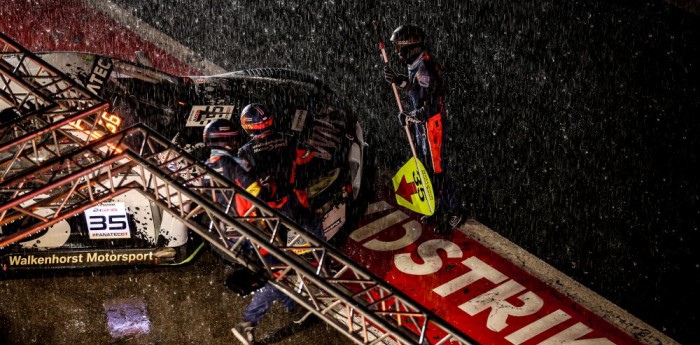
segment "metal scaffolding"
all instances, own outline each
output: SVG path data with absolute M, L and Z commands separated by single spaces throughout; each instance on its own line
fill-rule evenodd
M 56 223 L 128 191 L 135 190 L 180 220 L 224 255 L 254 271 L 260 272 L 275 286 L 357 344 L 442 344 L 446 343 L 475 344 L 473 340 L 364 268 L 349 259 L 342 253 L 305 231 L 289 219 L 195 159 L 180 147 L 141 124 L 113 134 L 105 117 L 108 105 L 20 46 L 0 34 L 1 53 L 0 66 L 0 99 L 18 112 L 18 117 L 3 124 L 0 133 L 0 226 L 21 218 L 31 226 L 0 238 L 0 249 L 26 238 Z M 215 201 L 217 192 L 228 200 L 240 197 L 254 205 L 242 216 Z M 306 244 L 293 240 L 291 245 L 277 240 L 287 230 L 295 232 Z

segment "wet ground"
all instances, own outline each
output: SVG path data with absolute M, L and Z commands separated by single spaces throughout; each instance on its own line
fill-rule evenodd
M 229 269 L 218 259 L 206 251 L 195 263 L 179 268 L 102 270 L 98 271 L 50 272 L 0 281 L 0 345 L 56 345 L 95 344 L 133 345 L 152 344 L 187 344 L 220 345 L 237 343 L 229 328 L 242 320 L 242 310 L 252 297 L 240 297 L 223 285 Z M 316 345 L 344 344 L 348 340 L 322 322 L 308 320 L 305 324 L 295 325 L 282 305 L 276 304 L 257 329 L 259 344 L 310 344 L 310 336 Z

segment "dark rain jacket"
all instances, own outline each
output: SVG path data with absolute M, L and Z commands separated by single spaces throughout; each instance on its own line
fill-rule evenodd
M 308 149 L 299 147 L 298 143 L 294 137 L 278 132 L 268 132 L 254 137 L 246 144 L 239 149 L 238 156 L 251 163 L 255 177 L 270 187 L 270 194 L 268 199 L 261 198 L 274 207 L 279 208 L 286 204 L 290 197 L 296 197 L 302 207 L 309 207 L 305 192 L 297 179 L 297 165 L 308 163 L 314 157 L 314 152 Z
M 269 197 L 269 190 L 256 179 L 251 170 L 251 166 L 248 161 L 232 155 L 227 151 L 219 149 L 212 149 L 210 157 L 205 164 L 254 196 L 259 198 L 264 199 Z M 216 196 L 218 202 L 226 207 L 235 209 L 239 216 L 249 215 L 252 205 L 249 201 L 238 194 L 237 193 L 232 201 L 231 195 L 217 191 Z
M 408 66 L 408 83 L 402 87 L 407 90 L 415 114 L 423 123 L 416 125 L 416 136 L 417 144 L 424 157 L 428 158 L 433 172 L 437 174 L 442 173 L 444 169 L 444 163 L 443 156 L 446 131 L 445 128 L 444 83 L 441 69 L 439 65 L 427 51 L 423 51 L 415 61 Z

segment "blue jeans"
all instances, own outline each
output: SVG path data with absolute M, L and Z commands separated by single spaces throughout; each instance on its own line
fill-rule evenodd
M 278 299 L 289 313 L 297 307 L 297 303 L 287 295 L 268 282 L 263 287 L 255 291 L 252 300 L 244 311 L 244 320 L 250 322 L 256 326 L 264 316 L 271 308 L 274 301 Z M 320 240 L 325 241 L 321 222 L 312 211 L 300 205 L 295 196 L 291 196 L 289 201 L 276 210 L 288 217 Z M 268 255 L 265 260 L 269 262 L 276 262 L 277 259 Z
M 315 214 L 312 210 L 301 205 L 296 196 L 292 194 L 287 202 L 281 207 L 276 209 L 281 213 L 289 218 L 301 227 L 319 239 L 325 241 L 321 220 Z
M 257 325 L 264 316 L 271 308 L 274 301 L 279 300 L 288 312 L 293 311 L 297 306 L 295 301 L 284 293 L 269 283 L 266 283 L 263 287 L 257 290 L 254 294 L 251 302 L 246 308 L 244 312 L 244 320 L 250 322 L 254 325 Z

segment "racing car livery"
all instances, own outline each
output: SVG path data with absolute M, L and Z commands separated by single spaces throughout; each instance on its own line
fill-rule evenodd
M 322 217 L 325 236 L 328 240 L 339 234 L 360 204 L 366 146 L 361 125 L 352 109 L 317 77 L 300 71 L 269 68 L 244 70 L 212 76 L 175 76 L 150 68 L 147 63 L 135 63 L 106 56 L 74 52 L 50 52 L 36 55 L 109 103 L 111 108 L 101 115 L 106 128 L 113 133 L 137 123 L 143 123 L 173 141 L 203 162 L 209 154 L 201 141 L 204 126 L 215 119 L 224 118 L 237 123 L 241 109 L 251 102 L 265 103 L 277 116 L 277 129 L 293 136 L 316 152 L 314 161 L 306 167 L 304 175 L 311 206 Z M 133 190 L 54 225 L 30 238 L 0 249 L 0 264 L 4 270 L 147 264 L 179 264 L 189 261 L 202 245 L 179 219 L 176 219 Z M 0 238 L 29 226 L 21 219 L 0 225 Z M 18 115 L 0 99 L 3 123 Z M 13 158 L 4 152 L 0 157 L 4 162 Z M 240 144 L 249 140 L 241 130 Z M 10 138 L 0 138 L 0 142 L 7 142 Z

